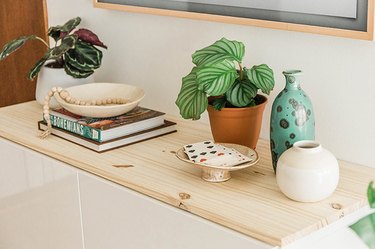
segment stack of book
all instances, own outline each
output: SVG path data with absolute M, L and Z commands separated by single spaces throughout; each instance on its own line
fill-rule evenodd
M 69 112 L 63 108 L 50 111 L 50 116 L 52 127 L 52 134 L 73 142 L 93 150 L 100 152 L 106 151 L 115 148 L 171 133 L 176 131 L 176 123 L 164 119 L 165 113 L 142 107 L 137 107 L 131 111 L 122 115 L 108 118 L 93 118 L 83 117 Z M 42 120 L 38 122 L 38 130 L 46 130 L 47 126 L 46 121 Z

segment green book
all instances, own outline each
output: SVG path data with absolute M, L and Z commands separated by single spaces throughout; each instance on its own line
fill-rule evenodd
M 74 143 L 85 147 L 98 152 L 102 152 L 132 144 L 155 138 L 164 135 L 176 132 L 176 123 L 166 120 L 164 120 L 162 125 L 152 128 L 133 133 L 129 135 L 121 136 L 117 138 L 108 140 L 109 141 L 98 142 L 70 132 L 66 130 L 55 127 L 52 127 L 52 134 L 59 137 Z M 47 125 L 44 120 L 38 122 L 38 128 L 43 131 L 47 129 Z
M 74 114 L 62 108 L 60 109 L 50 111 L 50 118 L 52 126 L 58 128 L 65 130 L 78 135 L 98 142 L 102 142 L 124 136 L 163 125 L 165 113 L 142 107 L 137 107 L 129 112 L 118 116 L 106 118 L 97 118 L 85 117 Z

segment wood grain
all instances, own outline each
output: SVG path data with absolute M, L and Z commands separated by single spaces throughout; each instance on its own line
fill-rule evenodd
M 0 106 L 4 106 L 27 101 L 35 99 L 35 94 L 36 80 L 32 81 L 27 79 L 27 74 L 33 66 L 43 55 L 46 51 L 45 45 L 38 41 L 29 41 L 26 45 L 16 52 L 0 62 Z M 20 36 L 36 34 L 42 38 L 46 38 L 47 23 L 46 6 L 46 0 L 1 0 L 0 15 L 0 50 L 8 42 Z
M 151 8 L 127 5 L 106 3 L 98 2 L 97 0 L 93 0 L 93 5 L 98 8 L 102 8 L 106 9 L 148 14 L 171 16 L 183 18 L 195 19 L 243 25 L 249 25 L 259 27 L 276 29 L 302 32 L 335 36 L 341 37 L 345 37 L 354 39 L 373 40 L 374 36 L 374 0 L 368 0 L 367 32 L 341 29 L 307 25 L 272 21 L 237 17 L 200 13 Z
M 366 195 L 367 183 L 375 177 L 375 169 L 340 161 L 340 180 L 338 188 L 332 196 L 320 202 L 314 203 L 301 203 L 290 200 L 281 193 L 276 183 L 275 176 L 272 169 L 268 142 L 262 140 L 258 143 L 257 150 L 261 159 L 257 165 L 243 170 L 233 172 L 232 179 L 226 182 L 215 184 L 206 182 L 200 179 L 200 170 L 176 158 L 174 153 L 185 144 L 211 139 L 209 128 L 205 125 L 198 122 L 182 120 L 176 117 L 167 116 L 177 123 L 178 132 L 122 148 L 99 154 L 54 136 L 51 136 L 44 140 L 37 137 L 37 122 L 42 116 L 42 109 L 35 101 L 26 103 L 0 108 L 0 136 L 35 150 L 76 167 L 104 178 L 149 196 L 260 240 L 273 245 L 286 245 L 341 218 L 367 204 Z M 134 167 L 114 167 L 114 165 L 131 165 Z

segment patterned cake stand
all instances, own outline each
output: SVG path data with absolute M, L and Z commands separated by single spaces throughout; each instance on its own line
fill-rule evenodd
M 235 149 L 245 156 L 250 157 L 251 161 L 237 165 L 233 166 L 222 166 L 206 165 L 190 161 L 188 157 L 184 151 L 184 148 L 179 149 L 176 153 L 176 157 L 181 160 L 188 163 L 192 164 L 197 167 L 201 168 L 202 170 L 201 178 L 206 181 L 211 182 L 223 182 L 229 180 L 231 177 L 230 172 L 233 171 L 243 169 L 255 165 L 259 161 L 259 157 L 258 153 L 254 150 L 248 147 L 242 145 L 226 143 L 218 143 L 226 147 Z

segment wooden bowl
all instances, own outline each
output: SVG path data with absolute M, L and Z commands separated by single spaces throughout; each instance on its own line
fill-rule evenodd
M 145 96 L 144 92 L 141 88 L 134 86 L 125 84 L 113 83 L 91 83 L 65 88 L 70 94 L 70 96 L 80 100 L 99 100 L 111 98 L 124 98 L 128 100 L 128 102 L 124 104 L 97 106 L 88 106 L 71 104 L 66 102 L 57 94 L 54 95 L 58 103 L 65 109 L 71 112 L 82 116 L 98 118 L 102 118 L 116 116 L 126 113 L 135 108 L 144 97 Z

